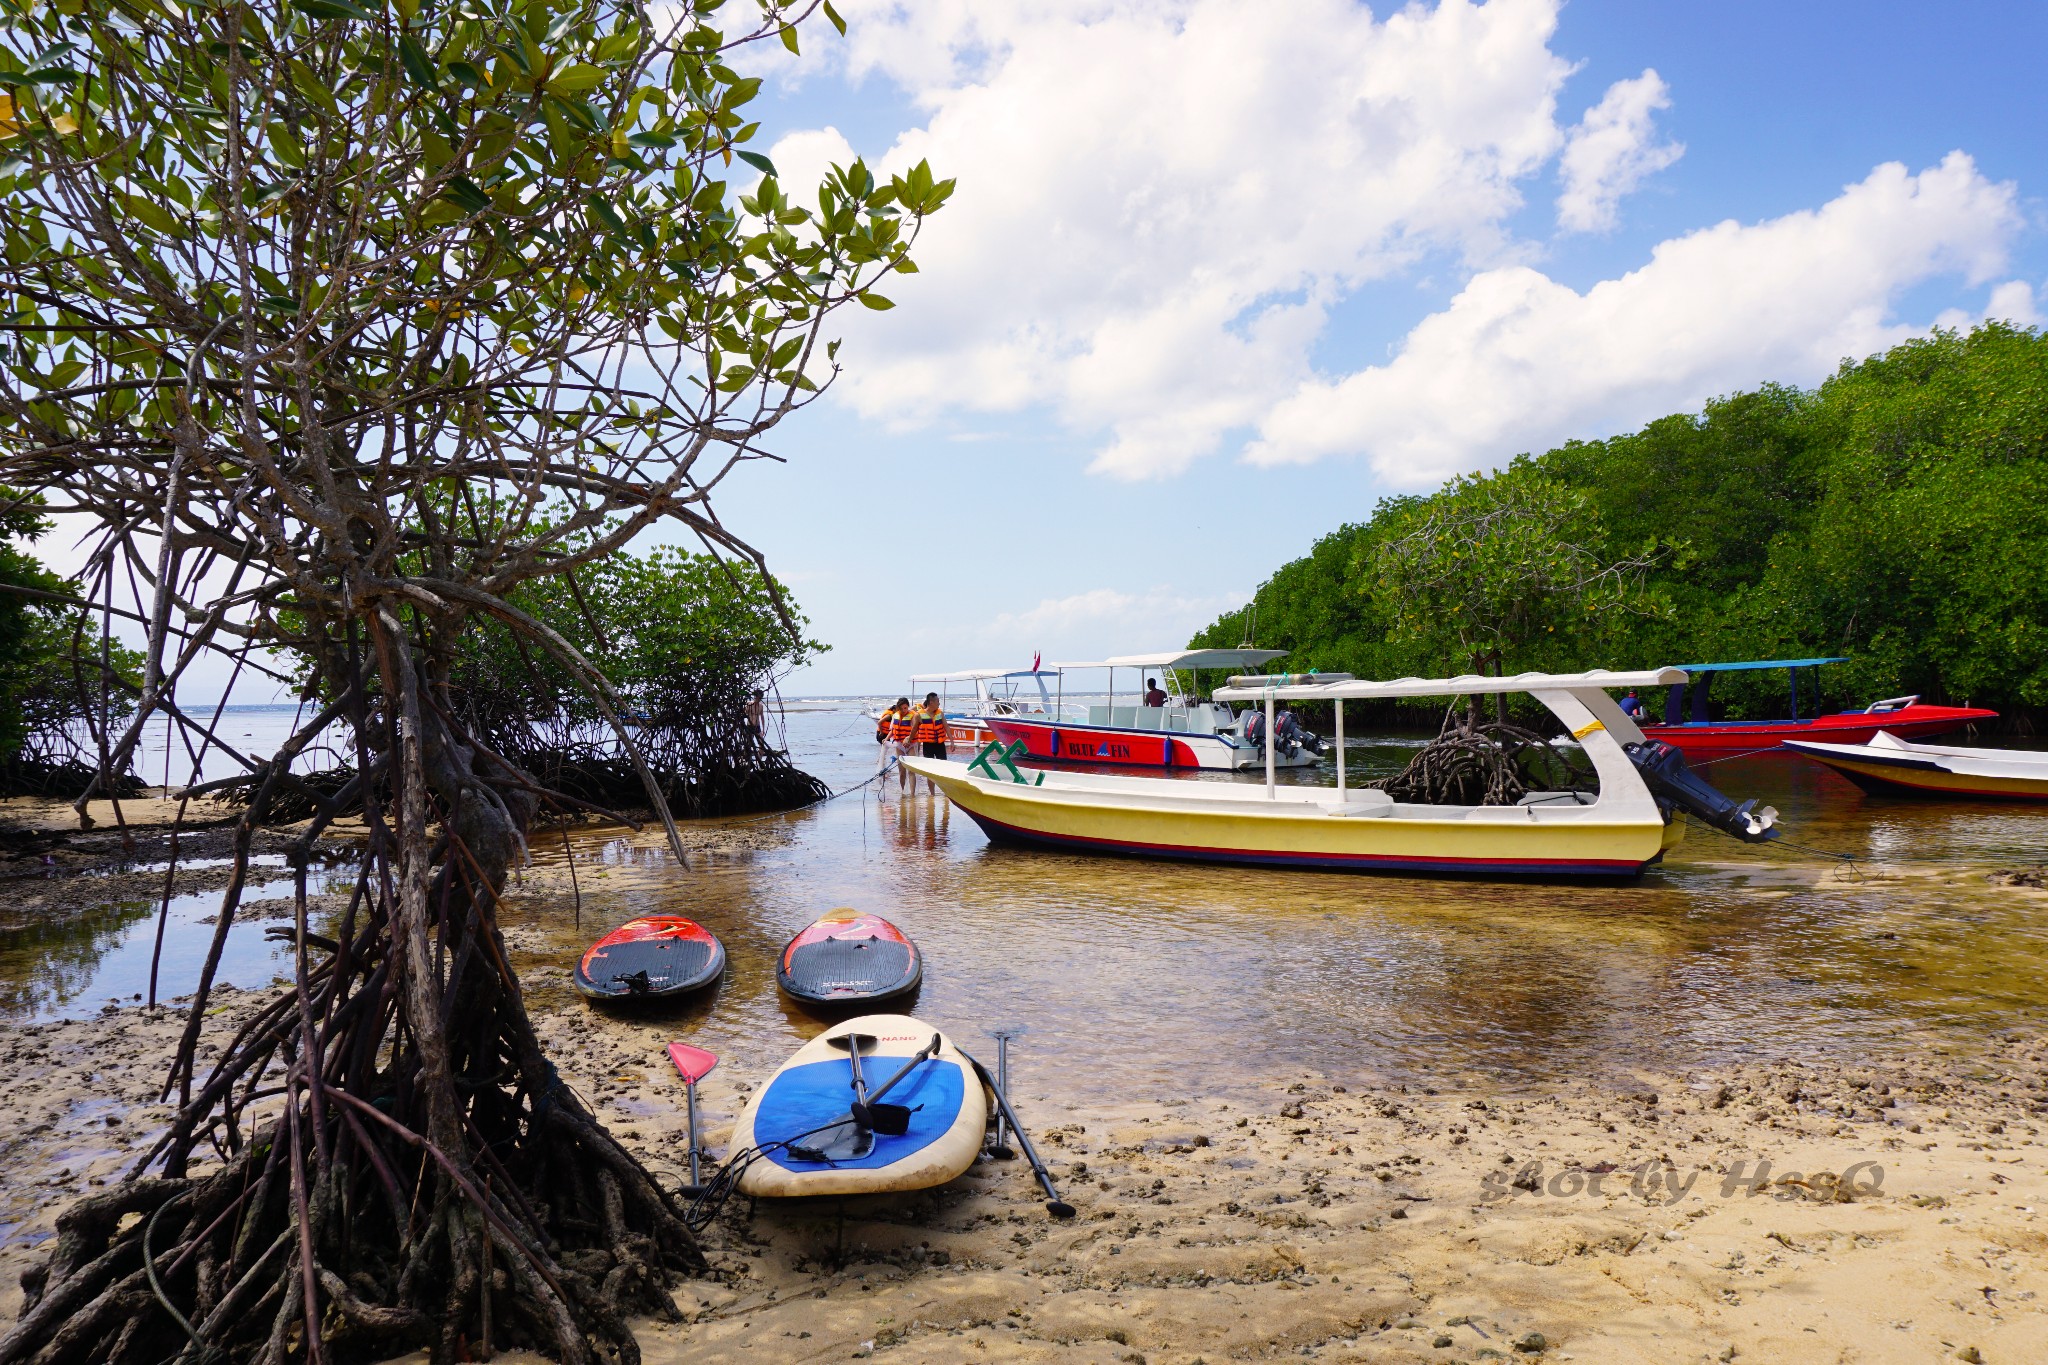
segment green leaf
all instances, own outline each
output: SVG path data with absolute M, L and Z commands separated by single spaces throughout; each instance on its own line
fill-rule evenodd
M 488 88 L 489 81 L 480 69 L 466 61 L 453 61 L 448 64 L 449 73 L 468 86 L 478 89 Z
M 795 25 L 785 25 L 780 32 L 780 37 L 785 48 L 793 55 L 800 55 Z
M 884 297 L 867 292 L 863 292 L 857 295 L 863 306 L 875 311 L 887 311 L 895 306 L 892 301 Z
M 438 89 L 438 69 L 423 47 L 409 34 L 402 34 L 399 39 L 399 50 L 400 60 L 409 80 L 421 89 L 432 91 Z
M 471 214 L 484 212 L 493 206 L 489 196 L 471 180 L 459 176 L 451 179 L 441 192 L 440 197 L 455 204 Z
M 627 140 L 633 146 L 649 149 L 664 150 L 672 149 L 676 144 L 676 138 L 665 134 L 644 132 L 631 135 Z
M 173 236 L 182 236 L 178 222 L 162 207 L 147 195 L 133 195 L 122 198 L 128 212 L 145 225 L 159 232 Z
M 739 158 L 752 166 L 766 176 L 775 177 L 778 173 L 772 161 L 766 155 L 739 149 L 736 153 Z
M 822 8 L 827 19 L 842 37 L 846 35 L 847 29 L 846 22 L 839 14 L 829 0 L 824 0 Z
M 295 7 L 301 12 L 316 19 L 335 20 L 353 20 L 366 23 L 375 22 L 374 17 L 368 12 L 347 0 L 295 0 Z
M 559 93 L 575 93 L 592 89 L 602 82 L 605 73 L 599 68 L 585 63 L 577 63 L 548 75 L 545 84 L 548 90 Z
M 296 316 L 300 310 L 296 300 L 278 295 L 263 295 L 258 302 L 257 307 L 265 312 L 281 316 Z

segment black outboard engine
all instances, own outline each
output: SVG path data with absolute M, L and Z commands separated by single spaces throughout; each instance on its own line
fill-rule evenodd
M 1662 802 L 1686 811 L 1712 826 L 1746 842 L 1766 842 L 1780 837 L 1775 826 L 1777 811 L 1767 805 L 1758 810 L 1755 798 L 1738 804 L 1691 770 L 1679 749 L 1660 741 L 1647 741 L 1623 746 L 1654 795 Z

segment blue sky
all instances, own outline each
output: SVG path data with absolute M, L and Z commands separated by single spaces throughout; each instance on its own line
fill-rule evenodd
M 1373 9 L 1329 0 L 1271 4 L 848 0 L 849 36 L 809 33 L 802 60 L 767 59 L 761 137 L 790 183 L 851 151 L 894 169 L 925 155 L 961 188 L 919 247 L 924 273 L 899 282 L 896 310 L 854 324 L 835 394 L 776 433 L 784 465 L 757 464 L 730 483 L 720 513 L 768 553 L 833 651 L 785 684 L 788 696 L 894 689 L 908 672 L 1162 649 L 1244 599 L 1273 568 L 1378 500 L 1575 435 L 1600 436 L 1767 379 L 1813 383 L 1837 363 L 1940 323 L 2048 312 L 2043 151 L 2048 95 L 2030 66 L 2048 46 L 2048 9 L 2034 2 L 1959 6 L 1507 0 Z

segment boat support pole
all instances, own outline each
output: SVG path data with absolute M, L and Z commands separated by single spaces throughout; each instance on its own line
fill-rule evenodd
M 1346 784 L 1344 716 L 1344 699 L 1339 697 L 1335 699 L 1335 734 L 1337 750 L 1337 788 L 1342 802 Z
M 1264 725 L 1262 740 L 1265 751 L 1265 761 L 1267 794 L 1269 799 L 1277 799 L 1275 772 L 1275 745 L 1274 727 L 1275 719 L 1274 700 L 1269 690 L 1265 700 Z

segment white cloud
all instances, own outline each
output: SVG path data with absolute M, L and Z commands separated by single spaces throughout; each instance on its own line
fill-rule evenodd
M 1670 107 L 1669 88 L 1654 69 L 1646 69 L 1639 77 L 1615 82 L 1569 133 L 1559 165 L 1564 186 L 1557 202 L 1559 224 L 1570 231 L 1590 232 L 1611 230 L 1616 224 L 1618 201 L 1636 188 L 1646 177 L 1673 164 L 1683 154 L 1683 144 L 1657 141 L 1653 120 L 1656 112 Z
M 1917 176 L 1887 165 L 1820 208 L 1757 224 L 1722 223 L 1662 243 L 1641 267 L 1578 292 L 1540 272 L 1540 246 L 1512 235 L 1527 183 L 1555 165 L 1562 230 L 1611 227 L 1620 200 L 1682 151 L 1654 128 L 1672 95 L 1654 68 L 1612 85 L 1575 125 L 1559 125 L 1556 98 L 1572 67 L 1551 49 L 1560 0 L 1441 0 L 1376 17 L 1356 0 L 1296 0 L 1285 12 L 1231 0 L 845 0 L 850 33 L 795 62 L 773 49 L 768 66 L 793 81 L 823 70 L 894 83 L 921 113 L 888 149 L 858 148 L 885 171 L 926 158 L 960 187 L 916 248 L 922 274 L 898 282 L 896 310 L 850 318 L 839 396 L 868 418 L 907 428 L 944 415 L 1043 412 L 1100 440 L 1091 470 L 1126 479 L 1170 476 L 1248 434 L 1247 458 L 1265 465 L 1363 453 L 1384 475 L 1411 486 L 1558 439 L 1640 421 L 1764 379 L 1805 380 L 1909 333 L 1891 311 L 1906 287 L 1949 273 L 1987 282 L 2018 228 L 2014 189 L 1988 183 L 1961 154 Z M 1447 268 L 1469 275 L 1454 302 L 1413 329 L 1392 361 L 1351 374 L 1317 374 L 1311 360 L 1333 311 L 1367 285 Z M 787 136 L 770 150 L 793 185 L 856 152 L 836 128 Z M 1993 297 L 1993 315 L 2036 317 L 2033 287 L 2015 280 Z
M 1410 488 L 1574 436 L 1627 426 L 1763 379 L 1816 381 L 1844 357 L 1859 357 L 1904 338 L 1911 330 L 1891 320 L 1891 302 L 1909 285 L 1950 273 L 1981 285 L 1995 275 L 2020 224 L 2016 187 L 1986 180 L 1960 151 L 1915 176 L 1893 162 L 1821 207 L 1749 226 L 1730 221 L 1660 244 L 1642 268 L 1579 293 L 1525 266 L 1480 271 L 1445 309 L 1416 326 L 1392 361 L 1335 380 L 1311 379 L 1268 413 L 1246 456 L 1256 464 L 1302 463 L 1338 454 L 1363 454 L 1385 480 Z M 2031 288 L 2013 281 L 1994 293 L 1993 309 L 2033 309 Z
M 1519 184 L 1549 162 L 1563 141 L 1553 102 L 1570 66 L 1549 50 L 1558 0 L 1447 0 L 1377 18 L 1354 0 L 1296 0 L 1284 13 L 1231 0 L 1025 0 L 848 0 L 849 39 L 823 52 L 857 78 L 872 72 L 902 85 L 929 116 L 878 159 L 892 169 L 926 158 L 960 188 L 917 247 L 922 275 L 902 283 L 897 311 L 854 320 L 841 393 L 865 414 L 898 421 L 946 408 L 1002 413 L 1045 404 L 1073 426 L 1110 434 L 1093 468 L 1125 478 L 1175 473 L 1257 419 L 1309 373 L 1307 358 L 1332 301 L 1435 250 L 1496 264 L 1510 248 L 1500 224 L 1523 204 Z M 828 129 L 785 138 L 770 153 L 791 176 L 834 146 Z

